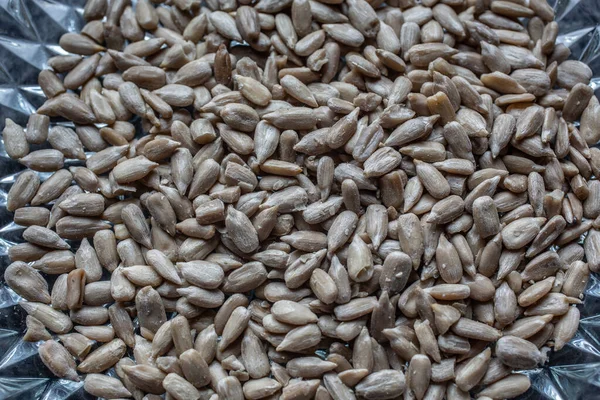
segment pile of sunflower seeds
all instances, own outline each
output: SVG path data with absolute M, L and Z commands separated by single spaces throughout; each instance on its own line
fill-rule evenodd
M 41 341 L 40 358 L 57 377 L 85 382 L 86 391 L 102 398 L 169 399 L 320 399 L 505 399 L 528 391 L 530 378 L 518 371 L 543 365 L 550 349 L 560 350 L 575 334 L 579 321 L 578 308 L 591 272 L 600 271 L 600 149 L 600 103 L 588 85 L 593 72 L 582 62 L 569 60 L 569 48 L 555 42 L 559 28 L 546 0 L 370 0 L 185 0 L 158 1 L 88 0 L 82 32 L 63 34 L 59 44 L 69 54 L 52 57 L 38 81 L 48 100 L 31 116 L 25 129 L 7 118 L 3 138 L 7 153 L 29 169 L 19 174 L 8 195 L 7 207 L 23 230 L 24 243 L 10 247 L 5 282 L 24 299 L 19 305 L 28 313 L 25 341 Z

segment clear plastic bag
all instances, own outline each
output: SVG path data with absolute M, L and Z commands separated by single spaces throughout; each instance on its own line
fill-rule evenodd
M 28 116 L 45 101 L 37 82 L 37 75 L 45 66 L 48 58 L 65 52 L 56 44 L 63 33 L 79 31 L 83 25 L 82 10 L 85 0 L 50 1 L 46 0 L 0 0 L 0 132 L 4 127 L 4 118 L 12 118 L 17 124 L 26 125 Z M 3 148 L 0 148 L 0 399 L 28 400 L 93 399 L 83 389 L 83 384 L 54 378 L 36 354 L 39 344 L 22 341 L 25 329 L 25 313 L 17 304 L 20 298 L 3 281 L 4 270 L 8 264 L 7 249 L 12 245 L 21 241 L 22 228 L 12 223 L 12 214 L 6 210 L 6 195 L 17 174 L 25 168 L 8 158 Z M 572 341 L 561 351 L 550 355 L 550 362 L 541 368 L 527 372 L 531 379 L 532 387 L 521 399 L 535 400 L 542 399 L 563 400 L 600 399 L 600 276 L 591 276 L 584 303 L 580 306 L 581 320 L 578 332 Z M 586 62 L 595 73 L 591 83 L 596 92 L 600 96 L 600 0 L 559 0 L 554 6 L 560 27 L 558 41 L 572 49 L 571 58 Z

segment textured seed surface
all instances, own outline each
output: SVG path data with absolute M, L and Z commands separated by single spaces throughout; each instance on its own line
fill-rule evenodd
M 546 1 L 467 1 L 263 0 L 255 2 L 175 0 L 171 2 L 88 0 L 82 13 L 87 22 L 80 32 L 65 33 L 58 44 L 69 54 L 52 57 L 37 79 L 46 98 L 24 127 L 7 118 L 1 135 L 7 155 L 27 168 L 12 180 L 5 203 L 24 242 L 9 248 L 4 278 L 27 314 L 25 341 L 38 341 L 41 360 L 58 377 L 77 381 L 86 373 L 84 389 L 92 395 L 107 398 L 239 399 L 370 399 L 513 398 L 529 389 L 529 378 L 515 371 L 543 366 L 548 348 L 561 349 L 574 337 L 581 317 L 578 307 L 594 274 L 600 270 L 600 150 L 600 106 L 591 86 L 592 70 L 581 61 L 569 60 L 567 47 L 555 43 L 560 29 Z

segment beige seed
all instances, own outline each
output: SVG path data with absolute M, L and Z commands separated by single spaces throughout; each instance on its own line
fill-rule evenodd
M 114 340 L 101 346 L 88 355 L 83 362 L 78 365 L 77 369 L 83 373 L 97 373 L 102 372 L 114 365 L 125 353 L 126 347 L 124 343 L 119 339 L 114 339 Z
M 464 337 L 474 339 L 488 341 L 492 341 L 496 340 L 500 337 L 501 333 L 496 329 L 482 323 L 463 318 L 460 318 L 456 324 L 452 328 L 453 332 Z
M 12 212 L 24 206 L 32 200 L 36 194 L 40 185 L 40 179 L 33 171 L 26 171 L 20 174 L 19 174 L 7 195 L 7 205 L 6 203 L 7 210 Z
M 251 78 L 245 77 L 237 74 L 235 79 L 238 85 L 241 94 L 247 99 L 251 102 L 260 106 L 264 106 L 268 104 L 272 97 L 272 96 L 268 89 L 259 82 Z
M 44 326 L 53 332 L 62 334 L 68 332 L 72 329 L 73 325 L 68 316 L 42 303 L 30 302 L 21 302 L 20 305 L 28 314 L 34 317 L 44 324 Z
M 31 200 L 31 205 L 37 206 L 46 203 L 59 197 L 70 185 L 72 178 L 72 174 L 65 170 L 58 170 L 44 182 L 39 187 L 35 196 Z
M 236 210 L 232 207 L 227 208 L 227 214 L 225 220 L 225 224 L 229 235 L 238 248 L 243 252 L 249 253 L 255 250 L 259 245 L 257 233 L 251 222 L 246 215 Z
M 559 351 L 568 342 L 574 337 L 579 322 L 580 314 L 579 310 L 575 307 L 570 307 L 568 312 L 563 316 L 559 320 L 555 325 L 553 335 L 555 346 Z
M 355 391 L 356 389 L 357 394 L 367 399 L 376 399 L 393 398 L 402 394 L 406 387 L 404 376 L 401 371 L 389 370 L 381 370 L 368 376 L 356 386 Z M 331 382 L 328 384 L 327 374 L 325 381 L 326 386 L 333 386 Z
M 140 389 L 146 392 L 156 394 L 163 394 L 165 390 L 162 385 L 162 383 L 166 375 L 157 368 L 149 365 L 128 365 L 121 367 L 126 375 L 133 384 Z
M 48 285 L 40 273 L 23 262 L 16 261 L 9 265 L 6 269 L 4 274 L 4 278 L 6 282 L 15 292 L 29 301 L 35 302 L 46 303 L 50 303 L 50 296 L 48 290 Z
M 259 262 L 249 262 L 234 271 L 227 276 L 222 287 L 223 291 L 231 293 L 232 292 L 246 292 L 255 289 L 263 283 L 267 277 L 267 271 L 263 264 Z M 222 294 L 219 296 L 222 303 Z
M 104 212 L 105 202 L 102 195 L 94 193 L 84 193 L 69 197 L 59 203 L 59 207 L 70 215 L 79 216 L 99 216 Z
M 190 383 L 176 373 L 169 373 L 163 380 L 162 384 L 167 392 L 176 399 L 182 399 L 198 397 L 200 396 L 200 392 Z
M 161 301 L 158 292 L 149 286 L 146 286 L 136 294 L 136 308 L 138 312 L 138 316 L 142 334 L 151 337 L 166 320 L 166 318 L 164 306 Z
M 23 128 L 15 123 L 10 118 L 6 118 L 4 130 L 2 131 L 2 135 L 4 142 L 4 146 L 7 153 L 12 159 L 18 159 L 26 156 L 29 152 L 29 145 L 26 138 L 26 134 Z
M 505 336 L 500 338 L 496 344 L 496 356 L 505 364 L 514 368 L 522 368 L 529 369 L 534 367 L 539 363 L 543 361 L 543 357 L 535 345 L 526 340 L 512 336 Z
M 565 104 L 563 110 L 563 118 L 567 121 L 572 121 L 578 119 L 586 108 L 590 100 L 593 96 L 593 91 L 587 84 L 577 83 L 571 90 L 565 101 Z
M 512 374 L 492 384 L 478 394 L 481 396 L 489 396 L 492 398 L 499 398 L 504 396 L 509 397 L 517 396 L 527 391 L 531 384 L 529 379 L 527 376 L 520 374 Z
M 277 347 L 277 351 L 285 351 L 300 352 L 309 349 L 318 344 L 321 339 L 321 332 L 317 325 L 313 324 L 307 324 L 307 325 L 294 328 L 287 332 L 281 343 Z
M 122 382 L 118 379 L 104 375 L 96 374 L 88 374 L 85 379 L 84 387 L 87 392 L 95 396 L 110 398 L 113 397 L 128 397 L 132 395 L 125 387 Z
M 520 249 L 531 241 L 538 234 L 541 227 L 545 220 L 544 218 L 524 218 L 513 222 L 506 226 L 502 231 L 503 242 L 506 248 L 511 249 Z
M 28 342 L 47 341 L 52 339 L 52 337 L 43 324 L 37 319 L 29 315 L 26 318 L 26 324 L 27 330 L 23 336 L 23 340 Z
M 40 357 L 49 370 L 53 372 L 56 376 L 78 382 L 80 381 L 75 368 L 75 362 L 71 356 L 62 345 L 53 340 L 49 340 L 40 346 L 39 351 Z
M 313 270 L 310 280 L 311 289 L 319 299 L 325 304 L 329 304 L 334 302 L 338 295 L 338 290 L 336 285 L 332 277 L 330 277 L 327 273 L 320 269 Z
M 85 271 L 80 269 L 75 269 L 68 274 L 67 279 L 67 298 L 66 300 L 68 309 L 76 309 L 81 307 L 83 303 L 84 291 L 86 280 Z
M 519 115 L 517 119 L 516 128 L 515 139 L 520 140 L 524 138 L 532 135 L 536 133 L 542 127 L 544 116 L 543 109 L 540 107 L 529 107 Z

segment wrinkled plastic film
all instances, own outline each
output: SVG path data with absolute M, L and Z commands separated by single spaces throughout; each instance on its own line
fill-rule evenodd
M 48 58 L 65 52 L 57 44 L 62 33 L 79 31 L 83 25 L 82 10 L 85 0 L 69 0 L 57 2 L 42 0 L 0 0 L 0 131 L 4 128 L 4 118 L 10 118 L 24 127 L 28 118 L 44 101 L 43 93 L 37 84 L 37 75 L 46 65 Z M 20 298 L 4 282 L 3 275 L 8 262 L 7 251 L 10 246 L 21 241 L 22 228 L 12 223 L 12 214 L 6 210 L 6 195 L 16 176 L 24 167 L 8 158 L 0 142 L 0 399 L 31 400 L 93 399 L 83 391 L 83 384 L 54 378 L 37 355 L 38 343 L 29 343 L 22 340 L 25 329 L 25 313 L 18 305 Z M 544 399 L 559 400 L 600 399 L 600 276 L 594 274 L 590 279 L 583 304 L 579 306 L 581 313 L 579 330 L 573 340 L 559 352 L 550 354 L 550 361 L 544 367 L 525 372 L 530 376 L 532 388 L 519 398 L 531 400 Z M 572 53 L 571 58 L 581 60 L 590 66 L 595 75 L 590 84 L 600 96 L 600 2 L 596 0 L 558 0 L 554 6 L 560 27 L 558 42 L 568 46 Z M 50 174 L 42 174 L 43 180 Z

